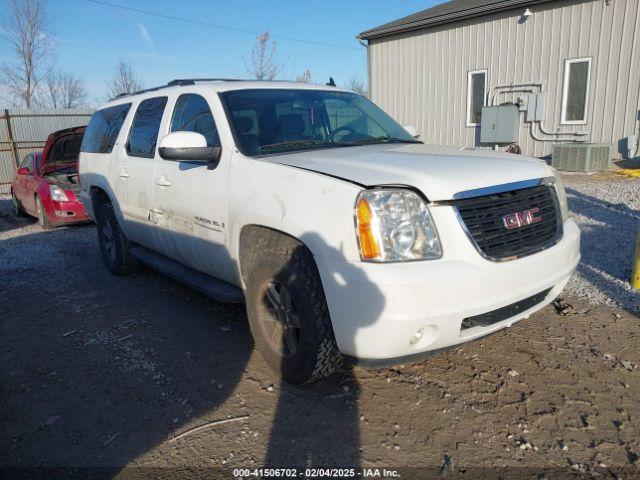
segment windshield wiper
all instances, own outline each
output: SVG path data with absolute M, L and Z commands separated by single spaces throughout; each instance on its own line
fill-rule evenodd
M 308 139 L 295 140 L 264 145 L 260 146 L 259 149 L 260 153 L 266 153 L 274 150 L 283 149 L 290 147 L 313 147 L 317 146 L 328 147 L 344 147 L 364 145 L 388 143 L 423 143 L 418 140 L 410 140 L 387 136 L 379 136 L 351 142 L 332 142 L 320 140 Z
M 353 142 L 349 142 L 349 144 L 354 145 L 362 145 L 384 143 L 406 143 L 411 144 L 418 143 L 422 143 L 421 141 L 417 140 L 401 139 L 401 138 L 386 136 L 380 136 L 360 140 Z
M 260 146 L 259 149 L 261 153 L 272 150 L 282 148 L 293 147 L 302 146 L 300 147 L 309 146 L 325 146 L 336 147 L 348 145 L 343 143 L 335 142 L 330 142 L 318 140 L 308 139 L 301 140 L 297 140 L 264 145 Z

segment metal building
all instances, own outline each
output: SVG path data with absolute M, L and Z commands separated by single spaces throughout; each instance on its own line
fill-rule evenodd
M 640 0 L 454 0 L 360 33 L 359 38 L 368 42 L 369 86 L 372 100 L 402 123 L 416 126 L 424 142 L 465 146 L 490 146 L 481 141 L 482 106 L 516 103 L 520 112 L 517 130 L 517 142 L 526 154 L 541 157 L 550 155 L 553 143 L 576 141 L 613 144 L 613 157 L 628 158 L 639 155 L 640 103 Z

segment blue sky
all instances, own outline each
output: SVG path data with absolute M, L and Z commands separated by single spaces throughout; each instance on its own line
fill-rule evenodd
M 57 48 L 56 66 L 75 73 L 85 81 L 92 103 L 99 103 L 105 96 L 105 80 L 111 77 L 119 59 L 127 60 L 133 65 L 146 86 L 160 85 L 173 78 L 198 77 L 247 77 L 244 59 L 246 63 L 256 39 L 253 35 L 189 24 L 95 4 L 85 0 L 49 0 L 48 6 Z M 352 0 L 292 1 L 238 0 L 234 1 L 212 0 L 105 0 L 110 3 L 257 32 L 267 30 L 276 35 L 347 46 L 356 50 L 324 47 L 294 42 L 276 38 L 278 58 L 286 62 L 283 77 L 293 79 L 307 68 L 311 71 L 314 81 L 324 82 L 332 75 L 339 84 L 354 75 L 366 80 L 366 50 L 354 39 L 357 33 L 380 24 L 415 12 L 441 2 L 437 0 Z M 0 40 L 0 59 L 5 59 L 11 54 Z M 0 0 L 0 9 L 6 9 L 5 3 Z

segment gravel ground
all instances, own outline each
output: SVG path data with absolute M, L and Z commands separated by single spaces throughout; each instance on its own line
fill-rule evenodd
M 593 177 L 577 175 L 565 175 L 565 180 L 571 213 L 579 225 L 582 233 L 581 263 L 577 272 L 568 285 L 565 292 L 584 299 L 593 304 L 615 306 L 636 312 L 640 312 L 640 293 L 632 289 L 630 282 L 637 233 L 640 225 L 640 179 L 630 179 L 614 174 L 603 174 Z

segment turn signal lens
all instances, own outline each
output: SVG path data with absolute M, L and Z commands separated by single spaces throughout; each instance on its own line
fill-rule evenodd
M 359 237 L 362 257 L 366 259 L 374 259 L 380 257 L 380 249 L 371 227 L 372 217 L 371 209 L 366 199 L 361 198 L 357 207 L 357 216 Z

